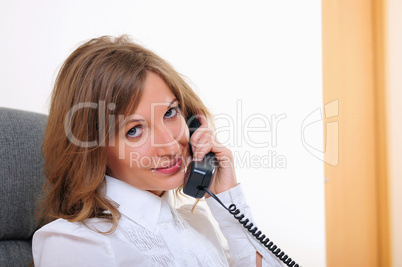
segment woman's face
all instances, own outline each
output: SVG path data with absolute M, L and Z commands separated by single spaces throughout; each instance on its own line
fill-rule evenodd
M 175 96 L 162 78 L 152 72 L 147 72 L 143 93 L 139 105 L 134 114 L 119 122 L 120 124 L 118 132 L 107 148 L 107 158 L 108 174 L 138 188 L 147 190 L 157 195 L 161 195 L 164 191 L 176 188 L 182 184 L 184 179 L 184 169 L 189 159 L 189 148 L 188 141 L 189 139 L 188 128 L 179 108 L 179 104 Z

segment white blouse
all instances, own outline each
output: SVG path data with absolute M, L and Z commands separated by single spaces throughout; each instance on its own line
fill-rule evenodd
M 69 222 L 63 219 L 58 219 L 42 227 L 33 236 L 33 259 L 36 267 L 61 266 L 166 266 L 255 266 L 257 250 L 263 257 L 263 266 L 282 266 L 276 258 L 252 236 L 218 203 L 213 198 L 208 198 L 206 202 L 219 226 L 229 245 L 229 251 L 224 249 L 218 234 L 208 218 L 206 210 L 198 206 L 191 212 L 192 205 L 185 205 L 177 209 L 173 208 L 172 199 L 169 193 L 159 197 L 147 191 L 138 189 L 119 180 L 106 175 L 106 196 L 117 203 L 121 216 L 116 230 L 111 234 L 100 234 L 96 230 L 104 232 L 110 230 L 111 224 L 102 219 L 94 218 L 86 220 L 85 224 L 77 222 Z M 250 211 L 245 201 L 241 186 L 239 185 L 234 188 L 217 195 L 227 207 L 233 203 L 252 221 Z

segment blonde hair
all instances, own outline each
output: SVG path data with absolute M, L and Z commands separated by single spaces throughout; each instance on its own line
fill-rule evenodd
M 106 163 L 106 147 L 111 127 L 117 127 L 115 122 L 108 119 L 119 114 L 127 115 L 136 109 L 140 100 L 147 70 L 156 73 L 164 80 L 178 100 L 184 116 L 188 117 L 192 114 L 203 114 L 210 119 L 211 115 L 200 99 L 178 73 L 164 60 L 149 50 L 133 42 L 126 36 L 116 37 L 103 36 L 98 38 L 92 39 L 78 47 L 67 59 L 62 66 L 56 79 L 52 95 L 48 121 L 42 149 L 45 160 L 44 170 L 47 181 L 44 187 L 44 197 L 40 207 L 40 218 L 43 224 L 61 218 L 74 222 L 83 222 L 89 218 L 105 218 L 112 223 L 112 227 L 107 233 L 113 232 L 116 228 L 120 214 L 115 204 L 106 198 L 102 189 L 105 183 Z M 100 108 L 100 102 L 104 107 L 108 107 L 112 104 L 114 108 Z M 100 116 L 105 119 L 103 123 L 99 123 Z M 104 130 L 104 136 L 98 134 Z

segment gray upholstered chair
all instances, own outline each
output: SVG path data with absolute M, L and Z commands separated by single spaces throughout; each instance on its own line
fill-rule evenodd
M 47 116 L 35 113 L 5 108 L 0 108 L 0 266 L 28 266 L 32 259 L 31 244 L 32 236 L 37 227 L 34 217 L 35 204 L 40 193 L 44 180 L 42 168 L 43 162 L 41 155 L 41 147 Z

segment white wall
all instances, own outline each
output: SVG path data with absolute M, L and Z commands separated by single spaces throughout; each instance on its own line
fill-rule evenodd
M 388 119 L 389 127 L 389 137 L 390 182 L 391 204 L 392 246 L 393 244 L 393 266 L 398 267 L 402 266 L 402 236 L 402 199 L 400 191 L 402 187 L 402 169 L 401 165 L 402 153 L 402 143 L 401 139 L 402 133 L 402 109 L 401 105 L 402 101 L 402 79 L 401 75 L 402 63 L 402 34 L 401 30 L 402 20 L 402 1 L 396 0 L 387 0 L 388 24 L 388 35 L 389 81 L 388 109 L 389 115 Z
M 0 46 L 1 69 L 0 90 L 0 106 L 9 107 L 47 113 L 49 96 L 57 69 L 80 41 L 101 35 L 131 34 L 136 40 L 165 58 L 190 79 L 196 90 L 215 114 L 219 115 L 218 127 L 228 126 L 222 118 L 228 116 L 233 119 L 233 130 L 220 133 L 221 138 L 232 148 L 236 156 L 238 177 L 245 189 L 254 213 L 254 218 L 262 230 L 303 266 L 325 266 L 325 243 L 323 163 L 304 148 L 301 136 L 303 120 L 313 122 L 309 114 L 322 106 L 321 55 L 321 8 L 319 0 L 311 1 L 288 0 L 280 1 L 153 1 L 40 1 L 16 0 L 2 2 L 0 8 L 2 31 Z M 304 129 L 306 142 L 320 152 L 323 142 L 321 121 L 317 121 Z M 242 132 L 249 117 L 254 118 L 249 126 L 257 128 L 263 132 L 252 132 L 247 136 Z M 264 147 L 257 148 L 251 142 L 265 143 Z

